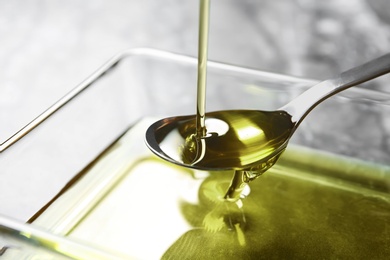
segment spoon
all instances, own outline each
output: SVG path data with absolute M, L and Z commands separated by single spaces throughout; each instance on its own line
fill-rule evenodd
M 253 173 L 255 177 L 272 167 L 286 147 L 293 134 L 302 121 L 311 110 L 323 101 L 341 91 L 390 72 L 390 53 L 342 73 L 337 77 L 322 82 L 312 87 L 276 111 L 238 110 L 228 110 L 206 113 L 205 124 L 207 131 L 205 136 L 199 137 L 196 133 L 196 115 L 179 116 L 162 119 L 152 124 L 146 131 L 146 143 L 150 150 L 161 158 L 178 165 L 203 170 L 227 170 L 244 171 L 248 174 Z

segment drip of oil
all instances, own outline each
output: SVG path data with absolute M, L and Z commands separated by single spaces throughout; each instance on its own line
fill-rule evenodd
M 242 110 L 231 110 L 229 111 L 219 111 L 206 114 L 206 121 L 207 135 L 201 138 L 197 138 L 194 134 L 196 126 L 195 119 L 189 119 L 178 125 L 174 125 L 177 130 L 175 138 L 183 140 L 182 148 L 178 150 L 171 150 L 167 155 L 180 161 L 187 164 L 206 169 L 220 168 L 221 169 L 235 169 L 236 175 L 236 180 L 232 184 L 226 197 L 232 199 L 236 197 L 232 194 L 240 194 L 235 191 L 242 185 L 251 181 L 273 166 L 278 158 L 275 153 L 283 151 L 294 127 L 290 115 L 283 111 L 275 112 L 250 111 Z M 162 144 L 171 141 L 168 137 Z M 240 175 L 241 182 L 237 179 Z M 268 157 L 270 159 L 264 161 Z

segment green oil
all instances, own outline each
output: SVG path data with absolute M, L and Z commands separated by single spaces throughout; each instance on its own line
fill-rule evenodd
M 250 196 L 231 202 L 224 199 L 225 193 L 234 175 L 234 171 L 204 172 L 178 167 L 153 156 L 143 143 L 144 132 L 153 120 L 143 120 L 132 128 L 109 149 L 100 156 L 84 171 L 83 176 L 41 215 L 34 223 L 56 232 L 103 249 L 107 248 L 136 259 L 282 259 L 288 258 L 329 259 L 387 259 L 389 254 L 390 234 L 390 207 L 389 182 L 390 170 L 388 166 L 372 165 L 359 161 L 292 145 L 288 147 L 278 162 L 261 177 L 261 181 L 253 181 L 244 193 Z

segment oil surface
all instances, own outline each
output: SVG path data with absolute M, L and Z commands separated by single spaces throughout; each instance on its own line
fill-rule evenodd
M 108 248 L 137 259 L 279 259 L 295 258 L 318 259 L 387 259 L 389 254 L 390 234 L 390 222 L 389 167 L 374 165 L 368 166 L 362 162 L 333 155 L 325 155 L 313 150 L 306 151 L 291 145 L 273 168 L 261 177 L 261 181 L 250 182 L 250 196 L 231 204 L 222 199 L 232 177 L 233 171 L 207 173 L 176 166 L 153 156 L 143 143 L 144 132 L 152 120 L 141 122 L 130 130 L 87 169 L 85 174 L 64 197 L 47 209 L 46 217 L 36 221 L 47 228 L 50 222 L 73 223 L 60 214 L 63 208 L 73 216 L 74 211 L 66 206 L 79 204 L 90 206 L 76 223 L 69 227 L 68 236 L 102 248 Z M 120 177 L 100 194 L 91 188 L 90 196 L 101 196 L 91 205 L 82 201 L 88 197 L 84 184 L 88 185 L 99 176 L 111 177 L 115 170 Z M 92 186 L 97 187 L 109 182 L 103 179 Z M 64 198 L 72 192 L 74 197 Z
M 336 188 L 332 185 L 324 185 L 300 178 L 296 178 L 295 174 L 301 176 L 310 173 L 301 169 L 294 169 L 275 166 L 260 181 L 252 182 L 251 187 L 251 195 L 246 198 L 242 210 L 245 214 L 246 225 L 233 232 L 223 228 L 219 229 L 218 221 L 207 220 L 217 226 L 218 232 L 213 232 L 206 228 L 193 229 L 179 238 L 164 255 L 167 259 L 173 256 L 178 258 L 219 259 L 229 258 L 244 259 L 347 259 L 385 259 L 389 253 L 390 233 L 390 213 L 389 196 L 381 197 L 374 193 L 362 195 L 357 185 L 354 190 L 346 190 L 341 187 Z M 198 204 L 183 203 L 181 206 L 186 219 L 195 226 L 201 227 L 209 212 L 216 207 L 210 199 L 202 194 L 208 192 L 213 193 L 209 190 L 213 183 L 222 181 L 227 175 L 213 173 L 201 186 Z M 330 179 L 323 181 L 327 182 L 338 181 Z M 279 171 L 283 172 L 280 176 Z

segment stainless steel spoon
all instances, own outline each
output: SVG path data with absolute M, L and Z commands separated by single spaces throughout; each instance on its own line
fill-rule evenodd
M 206 114 L 206 123 L 207 135 L 200 138 L 196 136 L 196 128 L 195 115 L 165 118 L 156 122 L 149 127 L 146 133 L 146 142 L 151 151 L 160 157 L 168 161 L 183 166 L 203 170 L 228 170 L 245 171 L 253 174 L 253 179 L 272 166 L 286 147 L 295 130 L 310 111 L 325 99 L 346 89 L 390 72 L 390 53 L 342 73 L 337 77 L 322 82 L 312 87 L 293 100 L 276 111 L 236 110 L 219 111 Z

